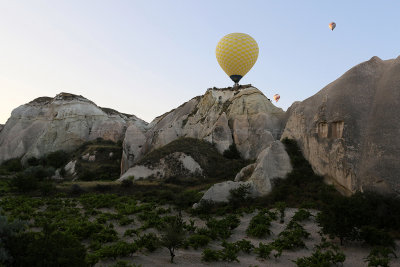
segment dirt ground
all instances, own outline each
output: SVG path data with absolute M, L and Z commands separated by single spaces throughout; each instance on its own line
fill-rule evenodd
M 273 258 L 266 260 L 259 259 L 254 253 L 248 254 L 240 252 L 238 256 L 239 262 L 213 262 L 209 263 L 201 261 L 203 248 L 195 249 L 177 249 L 173 264 L 170 263 L 169 251 L 165 248 L 158 248 L 155 252 L 151 253 L 145 251 L 136 253 L 131 257 L 126 257 L 121 259 L 139 265 L 146 266 L 254 266 L 297 266 L 291 261 L 301 257 L 312 255 L 314 245 L 320 243 L 321 239 L 318 233 L 320 230 L 313 217 L 302 223 L 306 231 L 311 234 L 309 238 L 305 240 L 307 249 L 300 249 L 292 251 L 285 250 L 280 258 L 276 259 Z M 258 246 L 259 242 L 268 243 L 274 240 L 282 230 L 283 231 L 286 225 L 297 210 L 289 208 L 285 213 L 285 223 L 282 224 L 277 221 L 273 221 L 271 228 L 273 234 L 267 238 L 261 239 L 251 238 L 246 235 L 246 230 L 252 217 L 258 213 L 245 214 L 240 218 L 241 222 L 239 226 L 233 230 L 233 235 L 226 241 L 234 242 L 244 238 L 252 242 L 253 245 Z M 343 246 L 339 246 L 346 256 L 346 259 L 343 265 L 345 267 L 356 267 L 367 266 L 365 259 L 369 253 L 371 248 L 358 242 L 348 243 Z M 207 246 L 213 249 L 221 249 L 221 241 L 213 241 Z M 390 263 L 391 267 L 400 267 L 400 258 L 393 258 Z M 114 261 L 102 261 L 95 266 L 109 266 L 116 263 Z M 195 220 L 195 226 L 205 226 L 206 223 L 197 218 L 189 218 Z M 126 229 L 131 228 L 133 226 L 118 227 L 114 228 L 122 235 Z M 400 240 L 397 240 L 397 247 L 396 254 L 400 257 Z M 183 214 L 185 221 L 189 219 L 188 215 Z M 339 245 L 339 240 L 333 240 L 333 242 Z M 145 232 L 155 232 L 151 229 Z M 315 215 L 317 211 L 310 211 Z M 130 238 L 125 241 L 134 241 Z

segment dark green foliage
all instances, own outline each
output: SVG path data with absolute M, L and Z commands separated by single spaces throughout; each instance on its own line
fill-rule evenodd
M 17 172 L 22 170 L 23 168 L 22 163 L 21 165 L 21 160 L 18 158 L 15 158 L 7 160 L 2 163 L 0 168 L 4 170 L 6 172 Z
M 284 202 L 276 202 L 275 205 L 276 209 L 279 211 L 280 217 L 280 223 L 284 223 L 285 211 L 286 207 L 286 203 Z
M 85 192 L 81 187 L 80 185 L 76 184 L 72 184 L 69 191 L 71 195 L 80 195 L 84 193 Z
M 68 153 L 64 151 L 60 150 L 58 151 L 52 152 L 46 155 L 42 160 L 45 163 L 42 165 L 51 166 L 57 169 L 63 167 L 68 161 L 70 157 Z
M 35 157 L 31 157 L 27 159 L 27 164 L 30 166 L 36 166 L 40 164 L 40 160 Z
M 254 249 L 254 246 L 250 241 L 243 239 L 242 240 L 236 241 L 235 244 L 239 250 L 244 252 L 248 254 L 250 254 L 253 249 Z
M 252 218 L 247 229 L 246 230 L 246 234 L 253 237 L 261 238 L 267 236 L 271 234 L 270 228 L 271 224 L 271 218 L 262 211 L 259 212 L 259 213 Z
M 297 211 L 296 212 L 292 218 L 292 221 L 294 221 L 298 222 L 306 220 L 311 216 L 312 216 L 310 212 L 308 210 L 302 209 L 300 209 Z
M 48 181 L 44 181 L 39 185 L 39 189 L 40 191 L 42 196 L 49 196 L 56 192 L 56 188 L 54 182 L 47 180 Z
M 141 267 L 141 265 L 138 265 L 134 263 L 132 264 L 127 261 L 119 260 L 116 263 L 110 267 Z
M 226 239 L 230 237 L 232 233 L 232 230 L 236 228 L 240 223 L 240 222 L 239 218 L 235 215 L 231 214 L 220 220 L 215 219 L 213 218 L 209 220 L 206 224 L 209 230 L 208 236 L 209 235 L 211 239 L 215 240 L 216 239 Z
M 189 246 L 195 249 L 198 249 L 199 247 L 203 247 L 207 245 L 211 240 L 211 239 L 209 236 L 200 234 L 193 234 L 195 235 L 191 235 L 185 242 L 185 247 L 189 247 Z
M 131 237 L 135 235 L 137 236 L 139 234 L 139 230 L 137 229 L 127 229 L 124 234 L 124 237 L 128 236 Z
M 136 242 L 138 246 L 138 247 L 142 247 L 146 248 L 149 252 L 153 252 L 154 251 L 161 246 L 160 241 L 160 239 L 153 233 L 149 233 L 141 236 L 139 238 Z
M 185 232 L 183 227 L 183 223 L 181 215 L 177 216 L 176 216 L 166 224 L 164 228 L 164 232 L 161 239 L 161 244 L 169 250 L 170 254 L 170 259 L 171 263 L 173 263 L 173 259 L 175 256 L 175 250 L 182 246 L 184 242 L 185 238 Z
M 244 185 L 240 185 L 238 188 L 230 190 L 230 194 L 228 198 L 230 204 L 235 207 L 238 207 L 249 201 L 250 189 L 250 185 L 248 184 Z
M 67 267 L 72 266 L 86 266 L 85 259 L 86 251 L 83 245 L 74 237 L 71 234 L 59 232 L 45 228 L 42 233 L 27 232 L 19 235 L 13 239 L 10 245 L 10 250 L 14 259 L 13 264 L 15 266 L 36 266 L 40 267 L 45 266 L 63 266 Z
M 400 200 L 367 192 L 368 193 L 356 193 L 350 197 L 338 196 L 332 198 L 321 208 L 321 212 L 317 215 L 317 220 L 325 234 L 332 236 L 336 236 L 340 238 L 342 243 L 346 240 L 357 240 L 361 239 L 368 243 L 372 242 L 371 244 L 378 242 L 378 238 L 383 238 L 382 242 L 391 243 L 390 238 L 381 231 L 380 232 L 374 231 L 370 228 L 364 228 L 367 226 L 373 227 L 377 229 L 398 231 L 400 228 Z M 365 231 L 362 236 L 360 231 L 363 227 Z M 376 243 L 376 245 L 384 245 L 382 244 Z
M 331 236 L 332 237 L 336 236 L 340 238 L 341 244 L 346 240 L 356 240 L 359 234 L 356 227 L 358 225 L 357 220 L 355 213 L 356 213 L 358 208 L 354 205 L 355 203 L 348 200 L 348 198 L 340 196 L 334 198 L 322 208 L 322 210 L 317 217 L 317 221 L 322 228 L 323 233 Z
M 76 167 L 76 171 L 79 179 L 84 181 L 105 180 L 114 180 L 118 178 L 120 174 L 120 159 L 122 155 L 122 145 L 119 143 L 115 143 L 109 140 L 97 139 L 92 141 L 86 142 L 73 153 L 73 158 L 77 159 Z M 90 161 L 82 159 L 82 155 L 95 155 L 95 161 Z
M 240 249 L 235 243 L 231 243 L 224 241 L 223 241 L 222 245 L 223 249 L 221 251 L 220 256 L 223 261 L 233 262 L 234 261 L 239 262 L 238 258 L 237 257 L 240 250 Z
M 26 193 L 34 191 L 40 189 L 43 195 L 49 195 L 55 191 L 54 184 L 47 179 L 54 174 L 54 168 L 50 167 L 46 168 L 42 166 L 36 166 L 28 168 L 22 172 L 18 173 L 15 177 L 10 180 L 10 186 L 14 188 L 17 191 L 21 193 Z
M 372 266 L 377 267 L 381 266 L 382 267 L 389 267 L 389 262 L 390 264 L 391 257 L 393 257 L 397 258 L 397 256 L 393 250 L 393 249 L 387 247 L 383 247 L 379 246 L 380 247 L 374 247 L 369 254 L 364 262 L 368 262 L 368 266 Z
M 8 248 L 12 239 L 14 239 L 18 233 L 24 229 L 25 225 L 25 223 L 19 220 L 17 220 L 11 221 L 7 219 L 7 217 L 0 215 L 0 265 L 8 263 L 11 263 L 13 259 L 10 253 Z
M 304 230 L 304 228 L 298 223 L 292 220 L 288 224 L 284 231 L 283 231 L 279 234 L 277 239 L 274 240 L 271 244 L 277 251 L 281 252 L 281 251 L 286 249 L 305 248 L 305 244 L 303 240 L 304 238 L 308 238 L 310 234 Z
M 375 246 L 379 246 L 390 247 L 395 248 L 395 242 L 393 238 L 386 232 L 384 230 L 378 229 L 372 226 L 363 226 L 361 229 L 360 234 L 360 238 L 365 241 L 368 245 Z
M 219 251 L 214 250 L 207 248 L 202 252 L 202 261 L 208 262 L 219 261 L 221 258 L 221 252 Z
M 232 143 L 227 150 L 224 151 L 223 154 L 224 157 L 230 159 L 240 159 L 241 157 L 240 153 L 237 149 L 235 143 Z
M 133 181 L 130 179 L 126 179 L 121 182 L 121 186 L 126 188 L 134 186 L 133 185 Z
M 137 250 L 137 245 L 134 243 L 129 243 L 122 241 L 118 241 L 118 242 L 101 248 L 92 254 L 89 254 L 87 258 L 86 257 L 86 261 L 89 265 L 93 265 L 102 259 L 107 259 L 111 258 L 115 260 L 119 257 L 129 256 L 136 252 Z
M 274 248 L 272 245 L 268 244 L 264 244 L 260 242 L 258 248 L 257 246 L 254 250 L 256 254 L 259 258 L 265 259 L 269 259 L 270 257 L 271 252 L 275 249 Z
M 343 264 L 346 258 L 344 254 L 339 250 L 337 246 L 324 240 L 321 244 L 316 246 L 311 256 L 299 258 L 293 261 L 298 267 L 330 267 L 333 265 Z
M 17 191 L 21 193 L 25 193 L 30 192 L 36 190 L 39 186 L 39 180 L 34 177 L 30 175 L 18 174 L 17 176 L 10 181 L 10 186 L 14 188 Z

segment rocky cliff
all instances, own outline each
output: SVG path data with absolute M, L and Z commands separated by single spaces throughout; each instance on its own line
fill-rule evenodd
M 84 97 L 67 93 L 61 93 L 53 98 L 47 97 L 41 97 L 36 99 L 13 110 L 11 116 L 0 132 L 0 162 L 11 158 L 22 157 L 26 159 L 33 156 L 40 157 L 47 153 L 58 150 L 70 151 L 75 149 L 84 142 L 98 138 L 115 141 L 123 140 L 127 126 L 134 125 L 139 129 L 142 129 L 148 124 L 132 115 L 123 114 L 114 110 L 100 107 Z
M 260 90 L 248 85 L 234 88 L 208 89 L 204 95 L 194 98 L 175 109 L 153 120 L 147 127 L 146 133 L 135 125 L 128 126 L 123 145 L 122 173 L 125 172 L 149 152 L 163 146 L 180 137 L 188 137 L 206 140 L 214 144 L 221 153 L 234 143 L 244 159 L 256 159 L 259 153 L 279 137 L 283 129 L 282 119 L 285 114 L 283 110 L 274 106 Z
M 400 57 L 392 60 L 382 60 L 377 57 L 373 57 L 368 61 L 355 66 L 338 79 L 325 87 L 315 95 L 301 102 L 296 102 L 287 110 L 287 123 L 282 138 L 286 137 L 296 139 L 316 173 L 324 176 L 348 193 L 371 189 L 385 193 L 395 192 L 400 193 L 400 142 L 398 136 L 400 132 Z

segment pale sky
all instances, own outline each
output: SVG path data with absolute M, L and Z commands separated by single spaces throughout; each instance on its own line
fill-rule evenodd
M 306 99 L 340 76 L 351 67 L 375 56 L 385 59 L 395 58 L 400 55 L 400 41 L 399 26 L 400 0 L 369 1 L 363 0 L 324 1 L 318 0 L 267 1 L 179 0 L 107 1 L 61 0 L 41 1 L 0 0 L 0 123 L 5 123 L 13 109 L 40 96 L 54 97 L 57 93 L 66 92 L 82 95 L 99 105 L 137 116 L 149 122 L 154 118 L 205 92 L 208 87 L 226 87 L 234 84 L 219 66 L 215 57 L 215 48 L 221 37 L 232 32 L 241 32 L 249 34 L 257 41 L 260 50 L 258 60 L 251 71 L 241 80 L 241 84 L 251 83 L 270 98 L 277 92 L 282 98 L 276 105 L 286 110 L 293 102 Z M 332 33 L 328 27 L 332 20 L 338 25 Z

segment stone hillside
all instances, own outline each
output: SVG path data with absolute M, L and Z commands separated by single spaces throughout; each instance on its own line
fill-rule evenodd
M 123 140 L 126 128 L 130 125 L 135 125 L 139 128 L 143 128 L 148 124 L 132 115 L 123 114 L 113 110 L 99 107 L 91 101 L 81 96 L 65 93 L 61 93 L 53 98 L 47 97 L 41 97 L 36 99 L 13 110 L 11 116 L 0 133 L 0 162 L 12 158 L 23 157 L 23 160 L 33 156 L 40 157 L 47 153 L 58 150 L 72 151 L 84 142 L 98 138 L 115 141 Z
M 338 79 L 327 86 L 313 96 L 301 102 L 294 103 L 287 111 L 287 123 L 282 137 L 294 138 L 298 141 L 303 152 L 317 173 L 324 176 L 339 186 L 347 193 L 352 193 L 358 190 L 364 191 L 370 189 L 386 193 L 400 192 L 400 141 L 399 136 L 400 128 L 400 58 L 389 60 L 382 60 L 377 57 L 373 57 L 368 61 L 355 66 Z

